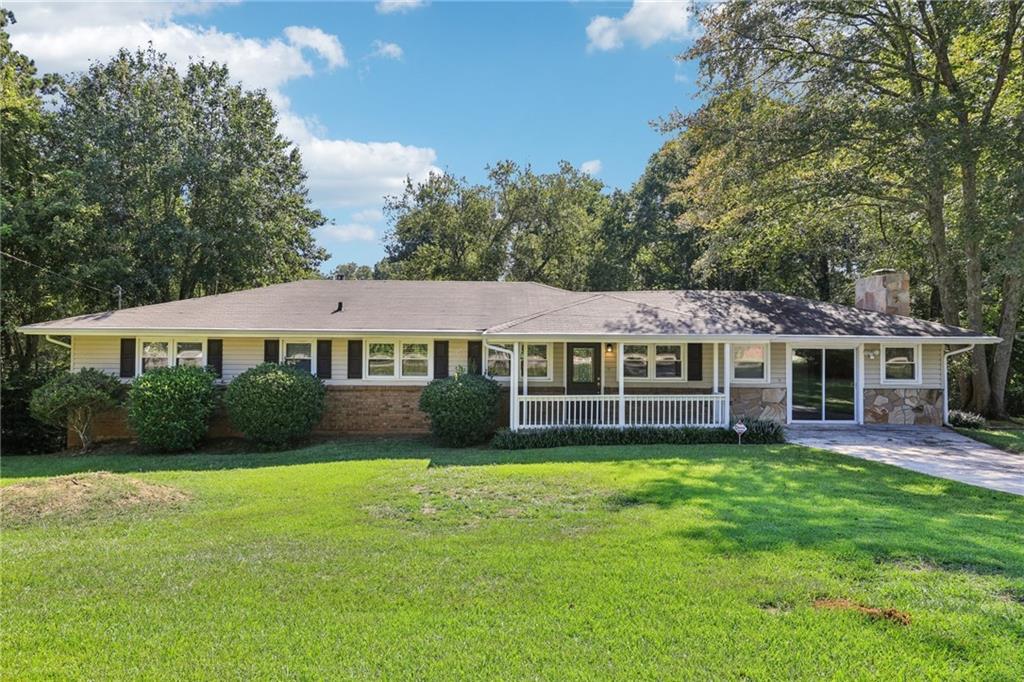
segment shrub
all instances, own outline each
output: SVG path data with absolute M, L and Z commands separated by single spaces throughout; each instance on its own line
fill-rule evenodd
M 129 425 L 136 435 L 141 445 L 163 451 L 176 451 L 193 449 L 206 434 L 210 416 L 214 408 L 214 388 L 215 376 L 207 369 L 191 366 L 178 366 L 151 370 L 135 379 L 129 391 L 127 417 Z
M 114 407 L 122 401 L 124 388 L 117 378 L 93 368 L 86 368 L 76 373 L 63 373 L 47 382 L 33 392 L 29 408 L 33 417 L 45 423 L 71 429 L 79 438 L 83 453 L 92 447 L 92 421 L 97 413 Z
M 457 373 L 449 377 L 433 381 L 425 387 L 420 397 L 419 406 L 430 418 L 432 431 L 442 442 L 449 446 L 460 447 L 483 442 L 494 432 L 500 400 L 500 387 L 495 381 L 477 374 Z
M 504 428 L 497 432 L 492 442 L 494 448 L 511 450 L 573 446 L 673 444 L 678 445 L 721 444 L 736 444 L 738 435 L 729 428 L 677 427 L 637 427 L 615 428 L 580 427 L 562 427 L 547 429 L 532 429 L 513 432 Z M 743 444 L 784 443 L 784 434 L 782 426 L 766 420 L 743 420 L 749 429 L 743 436 Z
M 950 410 L 948 414 L 948 420 L 951 426 L 963 428 L 974 429 L 984 428 L 986 424 L 985 419 L 980 415 L 971 412 L 956 410 Z
M 223 399 L 232 425 L 248 439 L 264 444 L 278 446 L 308 434 L 321 418 L 325 403 L 325 388 L 320 380 L 308 372 L 296 367 L 265 363 L 244 372 L 228 385 Z

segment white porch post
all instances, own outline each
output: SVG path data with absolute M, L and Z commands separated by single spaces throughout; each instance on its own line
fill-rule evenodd
M 855 420 L 857 424 L 864 424 L 864 381 L 865 377 L 864 360 L 864 344 L 857 345 L 856 374 L 857 379 L 855 383 L 855 402 L 856 418 Z
M 522 366 L 521 370 L 522 372 L 522 378 L 523 396 L 528 396 L 528 349 L 524 343 L 523 347 Z
M 512 356 L 510 366 L 510 429 L 514 431 L 519 429 L 519 411 L 518 407 L 519 399 L 518 393 L 520 361 L 519 346 L 519 342 L 513 343 Z
M 617 346 L 617 356 L 616 363 L 618 396 L 618 424 L 620 428 L 625 426 L 624 372 L 624 344 L 620 341 Z
M 722 421 L 723 425 L 728 425 L 730 419 L 731 405 L 730 407 L 731 393 L 731 343 L 724 343 L 724 393 L 723 416 Z
M 716 394 L 719 392 L 719 344 L 714 342 L 713 347 L 713 393 Z

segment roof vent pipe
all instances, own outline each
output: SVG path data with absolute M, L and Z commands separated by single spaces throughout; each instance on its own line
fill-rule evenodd
M 332 313 L 332 314 L 336 313 L 344 311 L 343 310 L 343 302 L 338 300 L 337 307 Z

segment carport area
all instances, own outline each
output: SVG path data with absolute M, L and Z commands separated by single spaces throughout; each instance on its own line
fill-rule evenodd
M 1005 452 L 962 435 L 948 428 L 917 426 L 801 426 L 787 427 L 787 435 L 790 442 L 892 465 L 942 478 L 1018 495 L 1024 495 L 1024 456 Z

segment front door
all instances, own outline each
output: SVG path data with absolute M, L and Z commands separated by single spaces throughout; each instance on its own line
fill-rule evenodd
M 601 370 L 601 344 L 585 344 L 567 343 L 566 348 L 566 362 L 567 394 L 596 394 L 600 392 Z
M 856 384 L 855 379 L 855 350 L 847 348 L 793 348 L 791 359 L 791 387 L 792 397 L 791 422 L 852 422 L 856 420 L 855 403 Z

